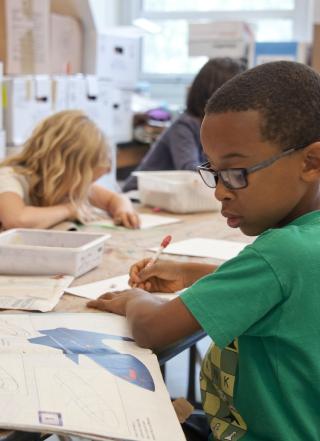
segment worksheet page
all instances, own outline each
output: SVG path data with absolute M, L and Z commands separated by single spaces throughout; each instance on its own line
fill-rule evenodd
M 194 238 L 176 242 L 172 242 L 164 249 L 163 253 L 170 254 L 188 256 L 214 258 L 223 261 L 228 260 L 238 255 L 240 251 L 242 251 L 244 247 L 248 245 L 247 243 L 223 240 L 219 240 L 203 238 Z M 157 251 L 159 248 L 151 248 L 150 251 Z
M 77 286 L 73 287 L 69 287 L 65 289 L 66 293 L 94 300 L 103 294 L 109 292 L 126 290 L 131 288 L 128 283 L 129 275 L 125 273 L 125 275 L 118 276 L 111 278 L 106 279 L 91 283 Z M 180 293 L 153 293 L 150 295 L 155 295 L 166 300 L 171 300 L 177 297 Z
M 157 441 L 170 440 L 181 441 L 185 439 L 164 384 L 156 356 L 149 350 L 138 347 L 133 340 L 125 318 L 108 313 L 68 314 L 9 314 L 0 316 L 0 427 L 7 428 L 52 432 L 72 433 L 96 439 L 111 438 L 122 440 L 153 440 Z

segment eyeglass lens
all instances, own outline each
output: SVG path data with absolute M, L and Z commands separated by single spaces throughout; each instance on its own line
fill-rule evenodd
M 212 187 L 210 188 L 215 188 L 218 182 L 219 177 L 220 177 L 224 185 L 228 188 L 232 189 L 236 189 L 243 188 L 247 186 L 247 180 L 245 170 L 241 169 L 237 170 L 237 169 L 224 170 L 216 173 L 211 170 L 205 170 L 201 169 L 200 172 L 203 179 L 207 186 Z

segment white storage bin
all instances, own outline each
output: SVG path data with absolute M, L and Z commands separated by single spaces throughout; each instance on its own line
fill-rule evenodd
M 140 200 L 142 204 L 161 208 L 174 213 L 188 213 L 206 211 L 216 211 L 220 209 L 220 203 L 214 197 L 214 191 L 206 186 L 197 172 L 189 171 L 139 171 L 133 173 L 138 179 L 138 187 Z
M 101 234 L 74 232 L 55 231 L 35 229 L 11 229 L 0 234 L 0 273 L 5 274 L 63 274 L 72 275 L 76 277 L 85 273 L 100 264 L 103 255 L 104 247 L 104 243 L 110 236 Z

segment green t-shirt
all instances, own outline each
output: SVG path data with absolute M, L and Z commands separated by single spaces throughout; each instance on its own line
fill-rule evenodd
M 259 236 L 252 245 L 247 246 L 237 257 L 225 263 L 214 273 L 201 279 L 181 295 L 181 299 L 203 328 L 219 347 L 224 348 L 238 336 L 239 358 L 234 388 L 234 404 L 247 426 L 247 432 L 241 437 L 241 441 L 320 441 L 320 245 L 320 210 L 304 215 L 283 228 L 268 230 Z

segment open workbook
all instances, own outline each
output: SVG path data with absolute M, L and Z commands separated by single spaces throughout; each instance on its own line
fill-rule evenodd
M 69 433 L 94 439 L 177 441 L 185 439 L 162 378 L 156 356 L 149 350 L 138 347 L 132 338 L 125 318 L 111 314 L 52 313 L 48 314 L 8 314 L 0 316 L 0 427 L 29 431 Z

